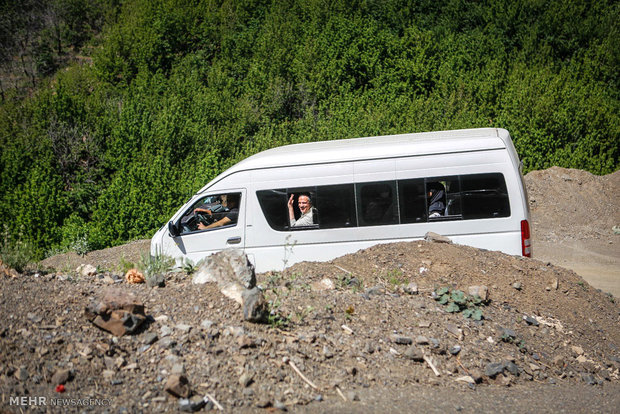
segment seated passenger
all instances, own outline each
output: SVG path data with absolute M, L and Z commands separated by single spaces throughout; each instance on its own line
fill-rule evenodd
M 429 203 L 429 218 L 439 217 L 444 215 L 445 207 L 444 199 L 445 197 L 445 192 L 441 183 L 434 183 L 434 185 L 429 185 L 428 195 Z
M 222 196 L 222 201 L 221 206 L 225 208 L 220 210 L 227 210 L 223 218 L 208 225 L 205 225 L 201 223 L 198 224 L 198 229 L 202 230 L 207 229 L 224 226 L 231 224 L 236 224 L 238 219 L 239 211 L 240 194 L 235 193 Z M 212 215 L 215 209 L 196 208 L 194 212 L 203 212 Z
M 298 206 L 301 213 L 302 213 L 299 219 L 295 220 L 294 210 L 293 206 L 294 200 L 294 194 L 291 195 L 288 201 L 289 216 L 290 222 L 290 227 L 310 226 L 314 224 L 313 217 L 313 211 L 311 199 L 308 195 L 302 194 L 298 197 Z

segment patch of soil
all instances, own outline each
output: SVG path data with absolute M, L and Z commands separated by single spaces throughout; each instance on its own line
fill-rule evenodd
M 620 193 L 620 171 L 604 176 L 596 176 L 584 171 L 553 167 L 546 170 L 532 172 L 526 175 L 525 180 L 529 196 L 533 225 L 534 257 L 540 260 L 547 261 L 574 270 L 594 287 L 613 294 L 616 298 L 620 298 L 620 235 L 614 232 L 614 227 L 620 227 L 620 205 L 617 198 Z
M 380 245 L 324 263 L 302 262 L 281 272 L 256 275 L 272 311 L 269 325 L 244 322 L 241 306 L 224 296 L 214 284 L 197 285 L 184 273 L 168 273 L 163 289 L 125 283 L 117 268 L 120 257 L 136 263 L 142 251 L 148 251 L 148 240 L 139 242 L 78 257 L 63 256 L 47 259 L 44 264 L 61 270 L 49 273 L 3 274 L 0 292 L 0 386 L 3 410 L 15 412 L 28 408 L 10 404 L 9 396 L 36 396 L 97 401 L 108 405 L 91 408 L 95 411 L 158 412 L 179 410 L 179 400 L 164 392 L 164 384 L 173 372 L 185 371 L 194 395 L 214 397 L 228 412 L 253 412 L 262 408 L 314 412 L 388 412 L 390 406 L 411 410 L 414 397 L 422 411 L 503 412 L 558 409 L 557 401 L 572 401 L 568 411 L 613 411 L 620 403 L 620 307 L 614 297 L 595 289 L 574 272 L 545 261 L 518 257 L 461 246 L 421 241 Z M 582 210 L 582 199 L 559 185 L 596 187 L 602 204 L 594 208 L 618 214 L 618 208 L 604 205 L 618 181 L 618 175 L 594 177 L 572 170 L 553 169 L 528 175 L 536 242 L 554 244 L 561 250 L 564 242 L 616 241 L 613 234 L 600 234 L 612 228 L 615 219 L 589 220 L 591 210 Z M 82 313 L 91 300 L 99 300 L 111 285 L 132 293 L 144 303 L 148 321 L 138 333 L 118 338 L 93 326 Z M 470 304 L 470 309 L 482 312 L 482 321 L 464 317 L 464 312 L 453 312 L 434 295 L 441 287 L 466 292 L 473 286 L 487 286 L 490 300 L 484 304 Z M 66 270 L 85 262 L 109 271 L 83 277 Z M 56 392 L 54 372 L 70 369 L 72 379 L 65 383 L 65 393 Z M 498 402 L 507 386 L 519 395 L 513 406 Z M 562 214 L 575 225 L 570 225 L 546 214 Z M 559 201 L 560 196 L 580 205 L 569 208 Z M 67 410 L 82 412 L 85 407 L 72 404 Z

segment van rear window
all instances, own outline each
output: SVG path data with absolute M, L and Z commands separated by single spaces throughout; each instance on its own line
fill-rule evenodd
M 278 231 L 303 230 L 432 222 L 439 221 L 480 219 L 506 217 L 510 217 L 510 204 L 504 176 L 500 173 L 488 173 L 422 178 L 403 180 L 321 186 L 298 188 L 283 188 L 257 191 L 258 200 L 264 215 L 271 228 Z M 310 225 L 295 227 L 290 225 L 288 199 L 293 196 L 294 220 L 299 220 L 302 214 L 296 203 L 300 194 L 307 195 L 311 200 L 313 221 Z

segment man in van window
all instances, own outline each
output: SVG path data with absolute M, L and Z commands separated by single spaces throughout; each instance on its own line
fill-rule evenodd
M 224 226 L 232 224 L 236 224 L 238 219 L 239 211 L 240 194 L 236 193 L 232 193 L 222 197 L 222 206 L 229 209 L 226 213 L 223 218 L 208 225 L 205 225 L 201 223 L 198 224 L 198 229 L 202 230 L 207 229 Z M 213 211 L 206 209 L 198 208 L 194 210 L 204 212 L 211 215 Z
M 440 183 L 431 183 L 428 187 L 428 193 L 427 195 L 429 200 L 429 218 L 439 217 L 444 215 L 445 207 L 444 198 L 445 200 L 445 193 L 444 186 Z
M 310 197 L 308 195 L 304 194 L 299 195 L 298 200 L 298 206 L 302 214 L 299 219 L 295 220 L 294 210 L 293 206 L 295 194 L 291 194 L 291 195 L 288 201 L 288 205 L 290 224 L 291 227 L 309 226 L 313 225 L 313 221 L 312 204 Z

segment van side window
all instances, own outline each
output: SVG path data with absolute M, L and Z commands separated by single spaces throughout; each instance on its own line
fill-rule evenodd
M 268 223 L 273 230 L 283 231 L 289 227 L 287 204 L 287 193 L 286 189 L 274 189 L 272 190 L 259 190 L 256 194 L 263 213 Z
M 241 200 L 241 193 L 226 193 L 211 195 L 201 198 L 190 207 L 181 218 L 177 224 L 180 234 L 190 233 L 195 231 L 210 230 L 225 227 L 234 227 L 237 223 L 239 215 L 239 208 Z
M 356 186 L 358 201 L 358 209 L 359 225 L 364 226 L 398 224 L 398 212 L 397 199 L 394 180 L 387 182 L 359 183 Z
M 426 198 L 424 182 L 424 179 L 413 179 L 409 180 L 400 180 L 398 185 L 401 223 L 412 223 L 425 222 L 427 218 Z
M 504 176 L 499 173 L 491 173 L 489 174 L 478 174 L 461 176 L 462 215 L 464 219 L 478 219 L 483 218 L 506 217 L 510 216 L 510 207 L 508 194 Z
M 354 188 L 353 184 L 345 184 L 343 185 L 337 185 L 319 186 L 316 190 L 316 206 L 320 228 L 331 228 L 352 227 L 357 226 L 357 222 L 355 204 Z

